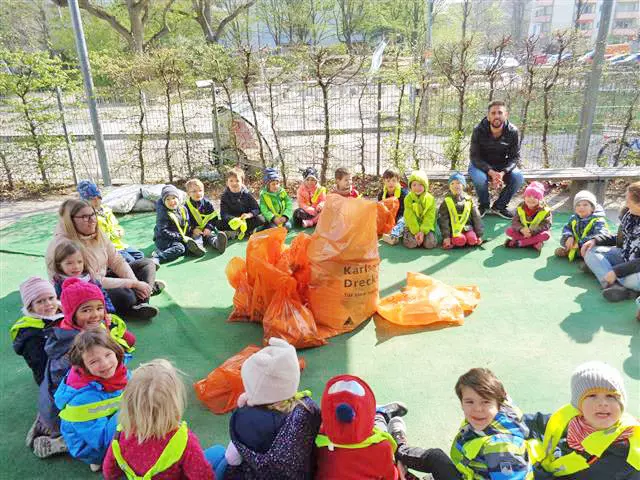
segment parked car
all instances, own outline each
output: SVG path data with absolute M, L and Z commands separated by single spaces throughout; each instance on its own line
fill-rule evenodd
M 622 58 L 612 61 L 611 60 L 611 64 L 617 66 L 625 66 L 629 67 L 633 66 L 640 65 L 640 53 L 633 53 L 629 55 L 626 55 Z
M 554 65 L 557 62 L 558 58 L 558 54 L 553 54 L 548 56 L 545 65 L 550 66 Z M 572 58 L 572 54 L 570 53 L 563 53 L 562 55 L 561 62 L 566 61 Z
M 496 63 L 496 57 L 489 55 L 479 55 L 477 61 L 477 68 L 480 70 L 486 70 Z M 511 57 L 506 57 L 502 56 L 500 60 L 498 68 L 501 69 L 513 69 L 517 68 L 520 64 L 515 58 Z
M 624 59 L 629 55 L 627 54 L 618 54 L 606 59 L 606 61 L 608 64 L 613 65 L 620 61 Z

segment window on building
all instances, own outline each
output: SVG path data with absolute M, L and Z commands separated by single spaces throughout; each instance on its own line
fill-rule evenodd
M 535 14 L 536 17 L 544 16 L 548 16 L 552 14 L 553 10 L 553 6 L 547 6 L 543 7 L 540 7 L 536 9 Z
M 631 2 L 617 2 L 615 7 L 615 11 L 616 13 L 621 12 L 629 12 L 638 11 L 640 6 L 638 1 L 635 1 Z
M 613 28 L 618 29 L 630 29 L 635 27 L 636 25 L 635 19 L 620 19 L 614 21 Z

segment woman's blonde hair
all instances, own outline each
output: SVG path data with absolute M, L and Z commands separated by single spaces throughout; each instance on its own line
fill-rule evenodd
M 133 373 L 124 391 L 120 406 L 119 421 L 126 436 L 135 435 L 139 444 L 151 438 L 160 439 L 179 427 L 186 403 L 186 393 L 184 385 L 179 376 L 179 372 L 167 359 L 156 359 L 139 366 Z
M 76 199 L 66 199 L 61 205 L 58 211 L 59 217 L 59 225 L 63 228 L 65 237 L 82 245 L 87 240 L 82 238 L 76 229 L 73 218 L 81 210 L 87 207 L 95 212 L 92 206 L 85 201 Z M 96 237 L 91 241 L 96 243 L 100 248 L 104 248 L 109 241 L 96 224 Z M 95 263 L 95 259 L 89 249 L 85 249 L 84 254 L 85 263 Z M 88 257 L 92 257 L 90 260 Z
M 84 247 L 78 242 L 70 240 L 64 240 L 56 245 L 53 256 L 50 260 L 50 269 L 59 275 L 65 275 L 60 265 L 66 258 L 78 252 L 82 255 L 84 265 L 84 269 L 83 273 L 88 273 L 93 276 L 86 259 L 86 253 Z

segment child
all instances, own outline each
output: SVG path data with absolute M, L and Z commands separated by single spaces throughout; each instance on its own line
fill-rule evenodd
M 404 199 L 404 216 L 406 225 L 403 234 L 403 244 L 408 248 L 415 248 L 421 246 L 427 249 L 432 249 L 436 247 L 437 241 L 435 236 L 436 220 L 436 210 L 434 198 L 428 191 L 428 179 L 423 171 L 415 170 L 409 178 L 409 185 L 410 191 Z
M 344 197 L 351 198 L 356 198 L 361 197 L 359 193 L 352 184 L 352 178 L 350 172 L 345 168 L 341 167 L 336 169 L 334 174 L 335 182 L 335 189 L 330 193 L 336 193 Z
M 237 236 L 239 240 L 242 240 L 246 234 L 251 235 L 254 231 L 265 223 L 265 219 L 260 213 L 260 209 L 256 200 L 244 184 L 244 173 L 242 169 L 236 167 L 231 169 L 227 175 L 227 187 L 221 197 L 221 207 L 220 205 L 222 220 L 219 228 L 226 231 L 229 238 Z
M 308 228 L 317 224 L 321 212 L 324 206 L 326 198 L 326 188 L 319 184 L 317 169 L 310 167 L 303 171 L 303 181 L 300 185 L 297 191 L 297 200 L 299 208 L 293 212 L 294 225 Z
M 93 279 L 85 264 L 83 250 L 79 244 L 70 240 L 63 240 L 55 247 L 53 258 L 53 264 L 50 270 L 55 272 L 53 277 L 55 292 L 59 298 L 61 294 L 63 282 L 68 278 L 75 277 L 88 282 L 92 283 L 100 288 L 105 299 L 106 308 L 108 313 L 114 313 L 115 309 L 107 293 L 99 282 Z
M 174 260 L 188 252 L 197 257 L 201 257 L 207 252 L 204 248 L 196 243 L 189 235 L 189 215 L 186 208 L 180 204 L 178 189 L 172 185 L 165 185 L 161 192 L 161 197 L 156 204 L 156 211 L 157 217 L 154 232 L 154 240 L 156 247 L 152 256 L 158 259 L 161 264 Z
M 512 225 L 506 229 L 506 235 L 511 238 L 505 241 L 505 246 L 510 248 L 519 247 L 523 248 L 531 247 L 540 252 L 545 241 L 549 240 L 550 236 L 549 232 L 552 224 L 552 215 L 550 209 L 543 200 L 544 194 L 544 186 L 539 182 L 534 181 L 527 186 L 524 193 L 524 200 L 517 206 L 516 213 L 512 220 Z
M 616 236 L 604 231 L 585 244 L 586 251 L 585 262 L 598 279 L 603 287 L 603 296 L 610 301 L 619 301 L 636 297 L 640 289 L 640 182 L 635 182 L 628 186 L 626 193 L 626 207 L 622 210 L 620 225 Z M 604 247 L 609 244 L 614 247 Z M 590 248 L 594 246 L 600 246 L 597 248 Z
M 264 187 L 260 193 L 260 211 L 268 224 L 264 228 L 271 228 L 281 226 L 291 230 L 292 206 L 292 202 L 285 189 L 280 186 L 280 179 L 279 172 L 273 168 L 267 168 L 264 172 Z
M 186 402 L 186 394 L 184 386 L 175 368 L 168 360 L 157 359 L 141 365 L 134 371 L 122 396 L 117 431 L 109 446 L 102 466 L 104 479 L 114 480 L 126 477 L 131 478 L 196 479 L 211 480 L 215 478 L 211 466 L 206 459 L 197 437 L 187 426 L 182 419 Z
M 113 244 L 120 255 L 122 255 L 126 262 L 130 264 L 136 261 L 144 258 L 144 253 L 139 250 L 129 246 L 122 241 L 124 234 L 124 230 L 113 213 L 110 207 L 102 204 L 101 192 L 96 184 L 88 180 L 83 180 L 78 183 L 77 190 L 81 199 L 87 201 L 95 210 L 99 227 Z
M 88 329 L 77 335 L 69 352 L 68 357 L 71 368 L 60 384 L 54 396 L 56 405 L 60 412 L 60 430 L 72 457 L 87 463 L 94 472 L 99 470 L 108 447 L 116 431 L 120 398 L 128 380 L 128 372 L 124 362 L 125 358 L 124 351 L 103 329 Z
M 109 329 L 110 336 L 127 351 L 131 351 L 135 344 L 135 336 L 126 330 L 126 326 L 123 321 L 114 315 L 109 316 L 105 311 L 104 298 L 99 288 L 91 283 L 85 282 L 77 278 L 68 278 L 63 284 L 61 299 L 64 315 L 63 319 L 58 326 L 54 326 L 47 337 L 45 345 L 45 351 L 48 357 L 48 361 L 43 380 L 40 386 L 39 403 L 39 409 L 41 418 L 46 427 L 50 428 L 55 435 L 59 429 L 58 411 L 53 400 L 53 396 L 60 382 L 70 367 L 67 354 L 70 349 L 74 339 L 81 331 L 100 327 Z M 60 437 L 43 437 L 35 438 L 33 445 L 35 455 L 42 458 L 58 453 L 66 451 L 66 446 Z
M 383 407 L 381 413 L 376 414 L 376 403 L 374 394 L 368 384 L 358 377 L 349 375 L 340 375 L 332 378 L 326 384 L 321 402 L 322 416 L 322 426 L 316 440 L 317 469 L 315 479 L 320 480 L 352 480 L 369 479 L 396 480 L 400 477 L 394 461 L 396 442 L 387 431 L 386 421 L 394 416 L 407 414 L 406 407 L 396 402 Z
M 484 228 L 478 208 L 471 197 L 464 192 L 466 185 L 465 175 L 455 171 L 450 177 L 448 181 L 450 191 L 445 197 L 439 208 L 438 215 L 438 222 L 443 239 L 442 244 L 442 249 L 450 249 L 456 247 L 472 246 L 481 245 Z
M 286 480 L 312 479 L 312 463 L 313 444 L 320 425 L 320 412 L 318 406 L 309 396 L 309 392 L 298 392 L 300 372 L 295 348 L 280 338 L 271 338 L 268 345 L 247 359 L 242 366 L 241 374 L 245 391 L 238 399 L 238 409 L 233 412 L 229 427 L 231 439 L 225 455 L 229 465 L 225 474 L 226 479 L 260 478 Z
M 209 199 L 204 196 L 204 184 L 198 179 L 194 178 L 187 181 L 185 185 L 188 195 L 186 205 L 189 211 L 189 222 L 192 233 L 194 239 L 202 238 L 204 245 L 210 245 L 214 248 L 221 254 L 225 251 L 227 244 L 227 238 L 225 232 L 218 232 L 217 226 L 220 216 Z
M 585 189 L 576 194 L 573 201 L 574 213 L 570 218 L 568 223 L 564 226 L 560 241 L 561 246 L 555 250 L 555 255 L 559 257 L 568 257 L 569 261 L 573 261 L 577 253 L 582 258 L 586 253 L 585 244 L 597 235 L 608 232 L 604 212 L 601 206 L 597 202 L 595 195 Z
M 401 237 L 405 227 L 404 216 L 404 200 L 409 191 L 401 185 L 400 176 L 399 172 L 392 168 L 388 168 L 383 173 L 383 188 L 378 195 L 378 202 L 390 197 L 396 197 L 399 201 L 399 208 L 396 217 L 396 224 L 390 234 L 384 234 L 382 240 L 391 245 L 399 243 Z
M 542 450 L 543 457 L 535 478 L 560 478 L 568 480 L 635 480 L 640 478 L 640 422 L 626 411 L 626 395 L 622 377 L 616 369 L 602 362 L 592 361 L 580 365 L 574 372 L 571 379 L 571 403 L 562 407 L 552 415 L 535 414 L 526 418 L 533 436 L 543 441 Z

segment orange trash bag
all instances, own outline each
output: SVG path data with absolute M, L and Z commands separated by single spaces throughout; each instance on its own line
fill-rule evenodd
M 308 304 L 308 288 L 311 276 L 311 270 L 307 253 L 308 246 L 311 239 L 311 236 L 301 231 L 293 240 L 290 245 L 283 253 L 276 266 L 281 270 L 289 272 L 297 282 L 297 290 L 303 304 Z
M 284 242 L 287 235 L 287 230 L 282 227 L 268 229 L 254 233 L 249 239 L 246 252 L 246 260 L 249 284 L 253 286 L 255 282 L 257 272 L 255 266 L 255 262 L 265 262 L 274 265 L 278 262 L 285 248 Z
M 377 235 L 380 236 L 386 233 L 387 234 L 391 232 L 396 223 L 396 216 L 400 206 L 399 201 L 395 196 L 393 196 L 377 202 Z
M 480 301 L 480 291 L 478 287 L 474 285 L 450 286 L 434 278 L 424 274 L 413 272 L 407 272 L 407 286 L 412 287 L 419 287 L 435 285 L 448 289 L 450 293 L 456 297 L 463 309 L 465 316 L 470 314 L 476 308 Z
M 255 345 L 249 345 L 239 352 L 227 360 L 221 365 L 215 369 L 205 378 L 193 384 L 197 398 L 211 411 L 216 414 L 224 414 L 231 411 L 236 408 L 238 398 L 244 391 L 241 375 L 241 367 L 245 360 L 262 348 Z M 300 368 L 302 371 L 305 367 L 305 362 L 303 358 L 299 358 Z
M 376 224 L 376 202 L 362 199 L 344 198 L 336 194 L 329 194 L 324 209 L 307 249 L 311 270 L 311 277 L 309 287 L 309 303 L 319 329 L 325 337 L 347 332 L 352 330 L 375 313 L 378 301 L 378 269 L 380 261 L 378 251 Z
M 291 278 L 280 285 L 264 315 L 263 321 L 264 335 L 264 343 L 266 346 L 270 337 L 277 337 L 285 340 L 290 344 L 299 349 L 320 346 L 327 343 L 319 334 L 313 314 L 308 308 L 303 305 L 297 292 L 295 279 Z
M 233 257 L 228 263 L 225 269 L 225 273 L 229 283 L 235 290 L 233 301 L 234 308 L 227 320 L 231 322 L 242 321 L 250 321 L 251 311 L 252 290 L 248 283 L 246 263 L 245 260 L 239 257 Z
M 275 266 L 262 260 L 254 260 L 252 269 L 255 280 L 253 287 L 250 309 L 250 320 L 254 322 L 262 322 L 264 315 L 274 296 L 284 282 L 291 278 L 288 272 L 281 270 Z

